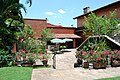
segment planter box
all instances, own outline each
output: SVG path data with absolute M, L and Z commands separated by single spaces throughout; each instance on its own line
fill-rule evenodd
M 46 66 L 48 62 L 48 60 L 44 60 L 42 61 L 43 65 L 45 65 Z
M 33 66 L 33 62 L 25 62 L 21 64 L 21 66 L 26 67 L 28 67 Z
M 111 60 L 111 67 L 120 67 L 120 60 Z
M 93 64 L 93 68 L 96 69 L 106 69 L 107 65 L 107 63 L 98 63 L 94 62 Z
M 84 68 L 89 68 L 89 63 L 88 62 L 84 62 L 82 66 Z

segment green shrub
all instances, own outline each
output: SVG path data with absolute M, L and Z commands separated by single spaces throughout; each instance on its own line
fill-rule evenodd
M 12 55 L 12 53 L 11 55 L 8 51 L 2 50 L 0 48 L 0 61 L 1 67 L 4 66 L 8 66 L 12 65 L 13 59 L 14 59 Z

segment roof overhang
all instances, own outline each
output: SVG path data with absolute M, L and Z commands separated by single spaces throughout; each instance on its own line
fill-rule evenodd
M 81 38 L 83 37 L 73 34 L 55 34 L 54 37 L 57 38 Z

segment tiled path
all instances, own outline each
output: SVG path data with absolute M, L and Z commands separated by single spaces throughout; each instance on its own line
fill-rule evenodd
M 72 50 L 67 50 L 71 52 L 64 52 L 64 54 L 57 54 L 56 57 L 56 68 L 59 69 L 74 69 L 74 63 L 76 62 L 75 53 L 75 49 L 70 49 Z
M 80 67 L 78 68 L 74 68 L 73 65 L 75 62 L 75 50 L 72 50 L 72 52 L 66 52 L 63 54 L 58 54 L 57 57 L 57 69 L 48 68 L 44 69 L 46 68 L 42 69 L 33 69 L 32 76 L 32 80 L 92 80 L 102 78 L 112 77 L 116 76 L 120 76 L 120 67 L 114 68 L 108 67 L 110 68 L 105 69 L 101 69 L 97 70 L 93 69 L 89 70 L 90 69 L 85 69 Z

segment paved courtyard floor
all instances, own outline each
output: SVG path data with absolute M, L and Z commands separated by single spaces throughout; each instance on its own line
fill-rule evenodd
M 120 76 L 120 67 L 114 67 L 116 68 L 109 67 L 105 69 L 97 69 L 99 70 L 93 69 L 85 69 L 80 67 L 76 68 L 74 68 L 74 63 L 76 62 L 75 53 L 75 49 L 71 49 L 70 51 L 72 52 L 64 52 L 64 54 L 57 54 L 56 57 L 56 69 L 51 68 L 53 67 L 49 68 L 45 68 L 33 69 L 32 76 L 31 80 L 92 80 L 96 79 L 105 78 L 111 77 Z M 50 63 L 52 66 L 52 59 Z

